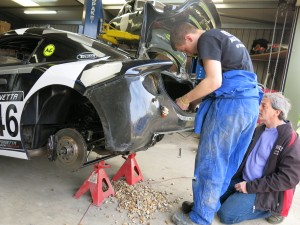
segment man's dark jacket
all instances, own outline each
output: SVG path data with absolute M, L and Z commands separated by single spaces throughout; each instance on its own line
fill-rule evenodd
M 287 216 L 291 205 L 296 185 L 300 182 L 300 141 L 290 122 L 277 127 L 278 133 L 278 137 L 272 149 L 268 160 L 265 166 L 262 177 L 246 183 L 246 188 L 248 193 L 256 194 L 255 209 L 266 211 L 270 211 L 274 215 Z M 263 124 L 256 128 L 251 142 L 240 167 L 235 175 L 233 179 L 238 177 L 242 177 L 242 173 L 249 155 L 266 126 Z

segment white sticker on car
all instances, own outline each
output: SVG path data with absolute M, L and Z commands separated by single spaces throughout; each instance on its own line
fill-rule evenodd
M 94 59 L 98 58 L 98 56 L 91 52 L 84 52 L 82 53 L 78 55 L 77 54 L 77 59 L 81 60 L 84 59 Z
M 25 102 L 35 93 L 40 89 L 47 86 L 56 85 L 63 85 L 68 86 L 72 88 L 74 87 L 75 82 L 82 71 L 85 67 L 87 64 L 95 62 L 100 61 L 99 59 L 97 60 L 87 60 L 79 61 L 68 63 L 57 65 L 50 67 L 38 80 L 34 85 L 26 96 L 25 98 Z
M 87 87 L 104 81 L 114 77 L 121 71 L 122 66 L 122 62 L 110 62 L 112 63 L 108 63 L 95 66 L 90 69 L 86 70 L 82 73 L 81 80 L 83 84 Z

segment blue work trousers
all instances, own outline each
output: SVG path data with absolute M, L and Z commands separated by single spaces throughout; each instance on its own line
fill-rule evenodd
M 258 99 L 253 98 L 235 99 L 217 99 L 213 101 L 205 117 L 200 135 L 200 139 L 195 164 L 193 184 L 193 195 L 194 205 L 189 215 L 193 222 L 203 225 L 207 225 L 212 223 L 215 214 L 220 207 L 220 203 L 219 198 L 227 189 L 233 176 L 237 170 L 241 162 L 250 142 L 257 122 L 258 116 L 259 104 Z
M 246 220 L 250 220 L 255 219 L 271 217 L 271 213 L 267 211 L 256 210 L 254 206 L 255 202 L 256 194 L 248 194 L 240 193 L 235 191 L 234 185 L 242 181 L 242 179 L 236 179 L 231 181 L 229 188 L 221 198 L 222 205 L 217 214 L 218 214 L 219 218 L 222 223 L 229 224 L 239 223 Z

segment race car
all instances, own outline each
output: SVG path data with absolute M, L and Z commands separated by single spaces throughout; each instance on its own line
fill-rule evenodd
M 181 76 L 169 70 L 174 63 L 170 60 L 154 60 L 144 56 L 147 50 L 151 29 L 156 30 L 157 26 L 153 27 L 151 22 L 142 25 L 150 27 L 141 38 L 140 43 L 139 55 L 134 57 L 125 51 L 102 42 L 79 34 L 48 28 L 28 28 L 13 30 L 0 35 L 0 155 L 26 159 L 45 154 L 51 160 L 72 170 L 119 155 L 126 155 L 149 148 L 162 138 L 164 134 L 185 131 L 193 131 L 195 111 L 183 111 L 176 105 L 175 100 L 194 88 L 194 83 L 189 77 Z M 164 15 L 166 19 L 176 19 L 176 12 L 168 10 Z M 97 152 L 100 156 L 97 160 L 88 161 L 88 155 L 92 152 Z M 158 14 L 161 25 L 167 23 L 162 14 Z M 183 7 L 177 15 L 182 16 Z M 192 4 L 187 10 L 194 9 Z M 197 0 L 191 2 L 197 5 Z M 153 22 L 154 18 L 148 18 Z
M 69 167 L 76 168 L 86 163 L 88 152 L 95 151 L 102 155 L 113 155 L 126 154 L 146 149 L 153 145 L 164 133 L 191 130 L 193 126 L 194 114 L 182 111 L 173 101 L 192 88 L 192 83 L 185 81 L 181 81 L 167 73 L 162 73 L 173 64 L 169 61 L 147 60 L 138 60 L 130 58 L 125 52 L 100 42 L 78 34 L 47 28 L 26 28 L 12 31 L 0 36 L 0 110 L 1 114 L 0 127 L 0 155 L 29 159 L 33 156 L 43 152 L 48 152 L 49 159 L 56 160 Z

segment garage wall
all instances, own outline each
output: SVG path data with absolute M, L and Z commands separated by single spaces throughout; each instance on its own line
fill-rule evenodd
M 291 100 L 292 108 L 289 114 L 288 118 L 293 124 L 294 128 L 300 127 L 300 103 L 299 99 L 300 93 L 300 74 L 299 69 L 300 47 L 300 11 L 298 6 L 297 11 L 297 17 L 296 28 L 291 49 L 291 53 L 288 71 L 287 74 L 287 78 L 286 80 L 284 92 L 285 96 Z M 300 134 L 300 129 L 299 132 Z
M 284 67 L 285 63 L 285 59 L 281 60 L 278 60 L 276 69 L 275 71 L 276 63 L 276 59 L 271 60 L 269 64 L 268 57 L 267 59 L 257 60 L 253 60 L 253 64 L 255 72 L 258 76 L 258 83 L 265 84 L 268 89 L 271 89 L 272 81 L 274 74 L 275 76 L 273 83 L 274 83 L 272 89 L 279 90 L 279 92 L 282 88 L 281 85 L 283 78 Z M 244 44 L 247 48 L 250 53 L 253 42 L 253 40 L 258 39 L 267 39 L 271 44 L 272 40 L 273 34 L 274 29 L 237 29 L 223 29 L 239 38 Z M 285 29 L 285 31 L 282 29 L 275 29 L 274 43 L 279 43 L 283 32 L 283 39 L 282 44 L 288 45 L 289 41 L 290 33 L 290 29 Z M 267 79 L 268 70 L 269 72 L 269 75 Z M 269 70 L 268 69 L 269 65 Z
M 51 27 L 56 29 L 68 31 L 78 33 L 78 27 L 80 27 L 76 24 L 72 25 L 74 24 L 66 24 L 68 25 L 60 24 L 50 24 L 52 25 L 46 24 L 26 24 L 26 27 Z

